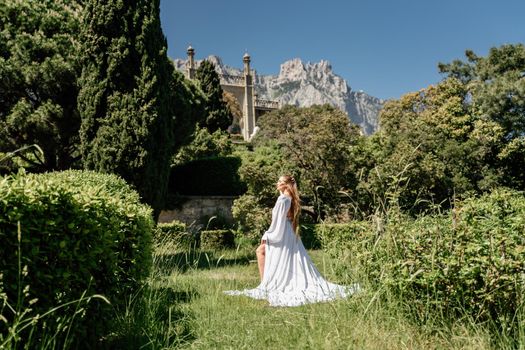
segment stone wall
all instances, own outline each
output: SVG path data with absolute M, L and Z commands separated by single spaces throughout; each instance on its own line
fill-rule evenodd
M 171 210 L 162 210 L 159 217 L 159 223 L 171 222 L 175 220 L 183 222 L 189 225 L 193 224 L 195 225 L 202 224 L 208 218 L 219 215 L 229 221 L 233 221 L 231 210 L 233 202 L 237 197 L 235 196 L 188 196 L 184 198 L 184 202 L 179 209 Z

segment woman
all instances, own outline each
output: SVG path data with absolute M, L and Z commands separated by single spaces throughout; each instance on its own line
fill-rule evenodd
M 272 222 L 269 229 L 264 234 L 261 240 L 261 244 L 256 251 L 261 282 L 257 288 L 240 291 L 224 291 L 230 295 L 244 295 L 258 299 L 267 299 L 271 306 L 297 306 L 305 304 L 332 300 L 336 298 L 349 296 L 358 290 L 358 285 L 347 287 L 330 283 L 323 278 L 311 260 L 305 249 L 297 232 L 300 209 L 300 201 L 296 183 L 293 177 L 286 175 L 279 178 L 277 185 L 280 194 L 272 211 Z

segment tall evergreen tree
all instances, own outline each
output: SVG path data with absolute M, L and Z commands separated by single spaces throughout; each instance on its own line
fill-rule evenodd
M 118 174 L 136 187 L 144 201 L 152 205 L 157 215 L 161 208 L 166 192 L 169 173 L 169 159 L 174 150 L 174 94 L 171 88 L 174 68 L 167 58 L 167 44 L 161 28 L 159 0 L 106 0 L 87 0 L 82 34 L 84 58 L 78 102 L 82 120 L 80 131 L 82 157 L 85 168 Z
M 30 148 L 29 152 L 18 153 L 31 171 L 48 171 L 72 167 L 79 160 L 78 137 L 80 118 L 77 107 L 77 81 L 81 68 L 78 58 L 79 48 L 78 32 L 80 25 L 81 6 L 75 0 L 62 0 L 37 2 L 0 0 L 0 152 L 10 152 L 36 143 L 43 150 L 44 156 L 37 153 L 30 154 L 36 148 Z
M 232 123 L 233 118 L 223 98 L 223 92 L 220 83 L 220 79 L 216 71 L 213 63 L 207 60 L 203 60 L 196 71 L 196 77 L 205 96 L 207 101 L 205 111 L 206 116 L 202 126 L 207 128 L 212 133 L 218 130 L 226 130 Z

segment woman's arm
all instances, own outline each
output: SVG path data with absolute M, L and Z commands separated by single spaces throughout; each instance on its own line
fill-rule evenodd
M 283 196 L 278 199 L 274 208 L 272 211 L 272 222 L 268 230 L 264 234 L 261 240 L 268 240 L 269 243 L 279 241 L 283 238 L 285 230 L 286 225 L 287 215 L 291 205 L 291 200 L 287 197 Z

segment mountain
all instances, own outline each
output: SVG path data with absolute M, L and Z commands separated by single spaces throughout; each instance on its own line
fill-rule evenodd
M 297 58 L 284 62 L 280 67 L 279 75 L 256 75 L 255 88 L 258 98 L 277 101 L 282 105 L 290 104 L 302 107 L 306 107 L 316 104 L 329 104 L 337 107 L 347 113 L 352 122 L 360 126 L 364 134 L 370 135 L 378 129 L 378 114 L 384 103 L 384 100 L 368 95 L 362 91 L 353 91 L 348 84 L 345 79 L 333 73 L 330 62 L 323 60 L 317 63 L 303 62 Z M 207 59 L 214 63 L 219 74 L 242 75 L 242 70 L 224 65 L 221 59 L 216 56 L 209 56 Z M 185 71 L 186 60 L 175 59 L 174 63 L 177 69 Z

